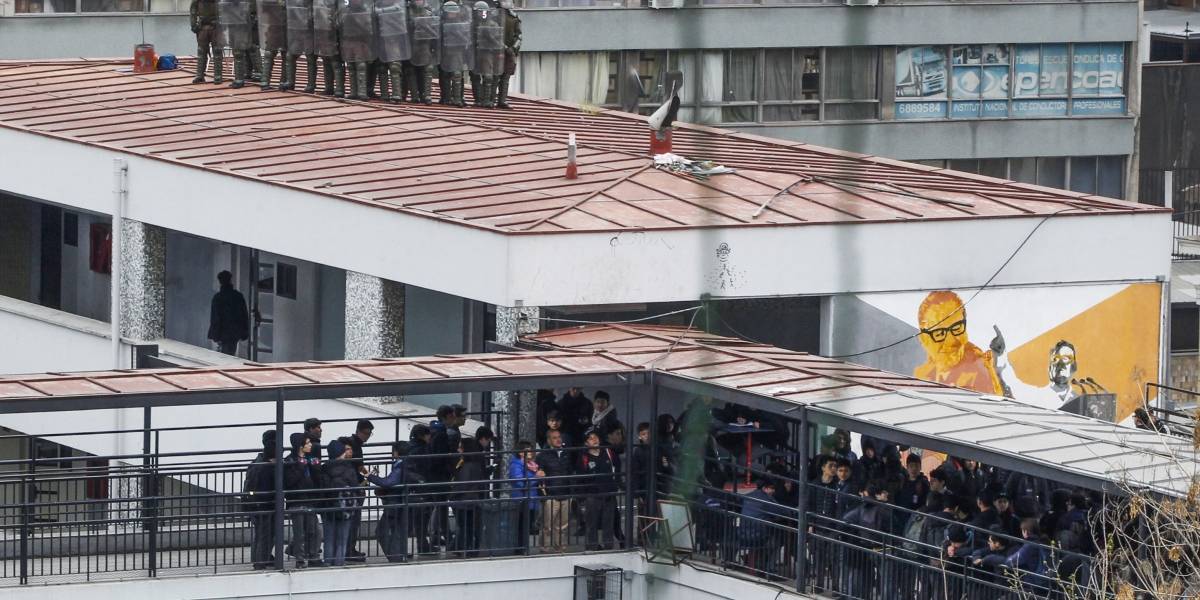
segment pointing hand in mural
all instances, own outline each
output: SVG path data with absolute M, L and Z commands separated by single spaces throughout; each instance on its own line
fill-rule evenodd
M 993 366 L 996 372 L 997 380 L 1002 390 L 1002 394 L 1006 397 L 1013 398 L 1013 393 L 1010 387 L 1004 378 L 1004 367 L 1001 363 L 1001 357 L 1006 353 L 1006 343 L 1002 333 L 996 324 L 992 324 L 995 335 L 991 341 L 989 347 L 992 354 Z

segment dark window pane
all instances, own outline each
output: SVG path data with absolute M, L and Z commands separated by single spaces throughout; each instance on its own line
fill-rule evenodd
M 826 99 L 841 99 L 872 100 L 878 98 L 878 50 L 873 47 L 844 47 L 826 49 L 825 78 L 827 88 Z
M 981 159 L 978 172 L 983 175 L 999 178 L 1007 178 L 1006 169 L 1007 159 L 999 158 L 993 158 L 991 159 Z
M 1066 158 L 1037 158 L 1038 169 L 1037 184 L 1045 186 L 1059 188 L 1065 188 L 1066 180 Z
M 1070 190 L 1085 193 L 1095 193 L 1096 189 L 1096 157 L 1071 157 Z
M 1035 158 L 1014 158 L 1010 160 L 1010 171 L 1009 178 L 1015 181 L 1026 183 L 1037 183 L 1036 172 L 1036 166 L 1037 162 Z
M 796 89 L 794 85 L 796 78 L 793 73 L 793 51 L 789 49 L 769 49 L 765 51 L 763 100 L 790 100 L 795 98 Z
M 949 161 L 949 168 L 953 170 L 974 173 L 978 173 L 978 160 L 972 159 L 954 159 Z
M 145 10 L 145 5 L 144 0 L 80 0 L 80 6 L 81 12 L 140 12 Z
M 1097 174 L 1098 185 L 1096 193 L 1102 196 L 1120 199 L 1124 197 L 1124 178 L 1125 156 L 1103 156 L 1099 158 Z

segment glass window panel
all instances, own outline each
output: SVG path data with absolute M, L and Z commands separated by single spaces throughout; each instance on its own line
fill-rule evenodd
M 1072 95 L 1096 95 L 1099 89 L 1100 67 L 1102 58 L 1101 43 L 1078 43 L 1073 45 L 1072 58 L 1073 62 L 1072 77 Z
M 14 12 L 18 14 L 45 14 L 76 13 L 76 5 L 75 0 L 16 0 L 14 7 Z
M 952 47 L 952 65 L 979 65 L 981 62 L 982 50 L 982 46 L 978 45 L 957 45 Z
M 157 13 L 184 12 L 188 12 L 188 6 L 185 4 L 177 7 L 177 0 L 148 0 L 149 4 L 149 11 Z
M 1085 193 L 1095 193 L 1096 189 L 1096 157 L 1093 156 L 1089 157 L 1071 157 L 1070 182 L 1070 190 Z
M 946 60 L 945 48 L 941 46 L 916 46 L 897 48 L 896 53 L 895 76 L 895 97 L 900 98 L 945 98 L 947 85 Z M 838 71 L 834 60 L 829 60 L 826 70 L 827 84 L 833 88 L 833 75 Z M 836 53 L 831 48 L 827 53 L 827 58 Z M 826 98 L 838 97 L 831 93 Z
M 830 100 L 878 100 L 878 49 L 873 47 L 843 47 L 826 49 L 825 78 L 826 90 L 825 99 Z M 934 63 L 940 65 L 941 73 L 940 91 L 944 94 L 945 86 L 944 49 L 938 53 L 936 47 L 925 47 L 936 49 L 931 56 Z M 898 73 L 897 82 L 901 81 Z
M 722 99 L 722 90 L 724 65 L 723 54 L 718 51 L 706 51 L 701 54 L 700 79 L 700 101 L 704 104 L 719 103 Z M 722 117 L 720 108 L 712 106 L 703 106 L 699 109 L 698 122 L 712 124 L 721 122 Z
M 1037 97 L 1040 81 L 1041 47 L 1036 44 L 1016 45 L 1013 93 L 1014 97 Z
M 1045 186 L 1059 188 L 1065 188 L 1066 180 L 1066 159 L 1055 157 L 1037 158 L 1037 184 Z
M 764 75 L 763 100 L 790 100 L 794 98 L 796 78 L 793 73 L 794 64 L 792 59 L 793 49 L 767 49 L 764 53 Z
M 913 161 L 908 161 L 916 164 L 934 167 L 939 168 L 945 168 L 945 160 L 915 160 Z
M 697 68 L 697 54 L 691 50 L 681 52 L 673 52 L 671 58 L 672 70 L 678 70 L 682 75 L 681 89 L 677 90 L 681 103 L 679 114 L 679 120 L 693 123 L 695 115 L 693 108 L 696 104 L 696 86 L 699 75 Z
M 755 85 L 755 78 L 757 58 L 757 52 L 752 50 L 730 50 L 723 53 L 723 77 L 722 100 L 726 102 L 752 101 L 756 100 Z M 722 108 L 722 121 L 727 122 L 755 122 L 756 106 L 735 106 Z
M 989 159 L 980 159 L 979 163 L 979 174 L 1003 179 L 1007 177 L 1006 168 L 1007 160 L 1002 158 L 991 158 Z
M 981 72 L 980 94 L 984 98 L 1007 98 L 1009 94 L 1009 80 L 1010 70 L 1007 64 L 1000 66 L 988 66 L 982 67 Z
M 1124 91 L 1125 49 L 1125 43 L 1107 43 L 1102 45 L 1102 58 L 1100 68 L 1099 86 L 1098 93 L 1102 95 L 1122 95 Z
M 819 117 L 819 104 L 815 104 L 792 105 L 767 105 L 763 107 L 763 122 L 811 121 L 816 121 Z
M 606 52 L 568 52 L 559 54 L 559 80 L 558 93 L 560 99 L 581 104 L 596 105 L 604 103 L 608 93 L 609 77 L 608 68 L 610 63 Z
M 1097 180 L 1097 195 L 1121 199 L 1124 195 L 1124 178 L 1125 156 L 1103 156 L 1098 159 Z
M 825 119 L 830 121 L 851 120 L 869 120 L 878 118 L 878 104 L 874 103 L 827 103 L 825 106 Z
M 80 12 L 141 12 L 145 11 L 145 4 L 144 0 L 80 0 Z
M 820 70 L 820 49 L 798 49 L 795 55 L 795 64 L 793 71 L 797 78 L 796 88 L 800 91 L 796 99 L 815 100 L 820 99 L 820 87 L 821 83 Z
M 617 52 L 607 52 L 609 76 L 608 87 L 605 97 L 605 105 L 618 105 L 619 101 L 619 91 L 618 84 L 619 80 L 618 76 L 619 72 L 619 60 L 620 54 Z
M 1066 94 L 1069 74 L 1069 64 L 1070 58 L 1067 44 L 1044 44 L 1042 48 L 1041 67 L 1041 76 L 1039 90 L 1039 96 L 1060 96 Z
M 1028 158 L 1016 158 L 1010 159 L 1010 172 L 1009 176 L 1012 180 L 1025 183 L 1036 183 L 1036 169 L 1037 159 L 1030 157 Z
M 951 97 L 958 99 L 977 99 L 980 95 L 982 80 L 982 76 L 980 67 L 974 66 L 957 66 L 952 69 Z
M 981 46 L 981 63 L 984 65 L 1004 65 L 1006 66 L 1010 64 L 1010 50 L 1008 44 L 986 44 Z
M 557 81 L 557 73 L 558 53 L 550 52 L 530 52 L 520 54 L 520 89 L 523 93 L 535 96 L 558 98 Z

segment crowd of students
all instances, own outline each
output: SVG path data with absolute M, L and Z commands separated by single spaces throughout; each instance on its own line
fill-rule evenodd
M 820 452 L 808 463 L 808 481 L 801 482 L 789 434 L 791 423 L 731 404 L 719 409 L 697 400 L 678 417 L 664 413 L 637 425 L 632 456 L 626 457 L 626 428 L 604 390 L 589 396 L 573 387 L 562 395 L 540 392 L 535 440 L 518 442 L 510 452 L 498 452 L 495 434 L 484 425 L 465 435 L 466 411 L 461 405 L 441 406 L 432 422 L 413 426 L 408 440 L 394 443 L 386 476 L 364 462 L 363 451 L 375 428 L 368 420 L 359 421 L 353 433 L 322 446 L 322 422 L 312 418 L 286 440 L 292 451 L 283 460 L 286 511 L 292 526 L 287 551 L 298 567 L 343 564 L 367 559 L 359 543 L 363 506 L 369 494 L 377 495 L 383 508 L 374 536 L 387 560 L 404 560 L 413 552 L 477 556 L 484 552 L 563 552 L 571 548 L 599 550 L 623 546 L 624 480 L 631 482 L 632 509 L 643 514 L 652 484 L 657 498 L 683 492 L 696 513 L 698 550 L 724 544 L 717 552 L 737 554 L 760 574 L 793 576 L 802 484 L 807 487 L 806 559 L 813 588 L 848 597 L 880 597 L 923 600 L 946 595 L 962 597 L 964 581 L 990 582 L 1000 590 L 1014 577 L 1030 589 L 1049 590 L 1052 580 L 1079 580 L 1097 544 L 1089 525 L 1099 505 L 1085 492 L 1060 488 L 1042 479 L 949 455 L 938 464 L 933 453 L 862 435 L 854 453 L 851 432 L 839 429 L 820 439 Z M 276 442 L 272 429 L 263 434 L 263 450 L 247 471 L 243 507 L 253 513 L 252 561 L 257 569 L 273 564 Z M 699 458 L 685 483 L 680 472 L 685 450 Z M 755 483 L 748 492 L 738 488 L 752 457 Z M 737 432 L 740 426 L 760 432 L 749 450 Z M 884 554 L 896 559 L 889 569 L 881 566 Z M 935 577 L 931 573 L 950 573 L 958 578 Z

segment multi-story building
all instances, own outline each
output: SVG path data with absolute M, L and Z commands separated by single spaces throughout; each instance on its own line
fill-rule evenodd
M 962 2 L 932 1 L 802 2 L 766 0 L 688 0 L 657 9 L 634 0 L 525 0 L 520 7 L 525 34 L 516 91 L 593 105 L 647 111 L 662 101 L 669 72 L 681 73 L 682 120 L 1111 197 L 1134 198 L 1136 190 L 1139 40 L 1141 5 L 1138 1 Z M 162 52 L 194 53 L 181 0 L 0 0 L 0 45 L 0 57 L 127 56 L 142 39 L 157 44 Z

